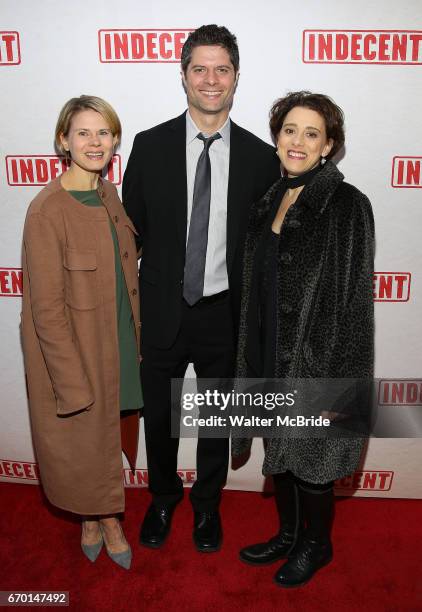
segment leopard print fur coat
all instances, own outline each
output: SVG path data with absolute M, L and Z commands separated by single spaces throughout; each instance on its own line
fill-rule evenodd
M 374 323 L 372 285 L 374 254 L 374 222 L 369 199 L 353 186 L 343 181 L 344 177 L 333 163 L 328 161 L 310 184 L 305 186 L 296 204 L 289 209 L 284 220 L 280 237 L 277 262 L 277 307 L 275 376 L 281 378 L 369 378 L 373 377 Z M 324 483 L 350 474 L 358 467 L 364 443 L 364 439 L 304 439 L 283 437 L 266 440 L 263 473 L 269 475 L 289 470 L 301 479 L 315 483 Z M 244 256 L 243 286 L 236 375 L 245 379 L 250 372 L 260 372 L 259 343 L 249 342 L 259 316 L 259 302 L 257 272 L 261 239 L 281 183 L 280 178 L 251 209 Z M 251 439 L 232 438 L 232 454 L 239 457 L 250 448 Z

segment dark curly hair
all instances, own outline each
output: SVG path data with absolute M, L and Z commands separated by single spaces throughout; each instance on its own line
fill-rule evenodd
M 273 105 L 270 111 L 270 128 L 273 141 L 276 144 L 278 136 L 286 116 L 294 107 L 304 107 L 316 111 L 324 119 L 325 123 L 327 139 L 333 139 L 333 146 L 326 159 L 331 159 L 343 146 L 345 141 L 344 122 L 344 114 L 341 108 L 335 104 L 331 98 L 323 94 L 313 93 L 306 91 L 300 91 L 298 92 L 290 92 L 284 97 L 277 100 Z
M 215 45 L 223 47 L 228 53 L 236 74 L 239 69 L 239 51 L 236 37 L 225 26 L 218 26 L 214 24 L 202 26 L 190 33 L 183 46 L 181 56 L 181 65 L 183 73 L 185 74 L 191 59 L 193 49 L 198 46 L 210 46 Z

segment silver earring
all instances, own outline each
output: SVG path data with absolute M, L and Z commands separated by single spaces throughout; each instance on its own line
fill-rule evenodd
M 326 162 L 327 161 L 325 157 L 321 157 L 320 164 L 323 166 Z

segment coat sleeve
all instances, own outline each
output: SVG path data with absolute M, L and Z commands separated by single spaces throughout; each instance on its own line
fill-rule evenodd
M 237 351 L 235 379 L 234 383 L 236 392 L 244 392 L 244 384 L 242 380 L 248 377 L 248 366 L 246 360 L 246 348 L 248 333 L 248 314 L 254 256 L 255 251 L 250 248 L 248 239 L 244 250 L 243 265 L 242 294 Z M 251 451 L 252 443 L 252 438 L 245 438 L 236 435 L 232 428 L 231 439 L 231 456 L 236 457 L 246 456 Z
M 65 296 L 63 262 L 61 243 L 56 229 L 48 217 L 41 213 L 28 215 L 25 225 L 24 238 L 25 263 L 28 275 L 31 311 L 37 336 L 56 398 L 58 415 L 66 415 L 89 408 L 94 402 L 94 395 L 89 381 L 85 373 L 81 357 L 73 341 L 71 329 L 65 311 Z
M 141 249 L 143 240 L 143 231 L 146 222 L 145 205 L 142 186 L 142 151 L 141 134 L 136 135 L 124 175 L 122 187 L 122 195 L 123 205 L 127 214 L 133 223 L 138 233 L 136 239 L 136 243 L 138 251 Z
M 373 291 L 374 253 L 374 222 L 371 205 L 367 197 L 358 192 L 353 199 L 351 213 L 346 226 L 340 226 L 341 232 L 338 242 L 342 244 L 341 252 L 338 257 L 341 264 L 340 269 L 342 280 L 342 289 L 339 293 L 340 300 L 339 307 L 340 313 L 338 331 L 332 357 L 332 373 L 339 377 L 370 378 L 373 374 L 374 346 L 374 314 Z

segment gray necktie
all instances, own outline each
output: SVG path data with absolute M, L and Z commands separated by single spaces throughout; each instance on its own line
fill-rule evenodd
M 211 192 L 211 167 L 209 155 L 209 149 L 212 143 L 222 136 L 218 133 L 206 139 L 201 133 L 196 137 L 204 142 L 204 148 L 197 162 L 193 196 L 193 201 L 186 252 L 183 296 L 189 305 L 193 305 L 203 297 L 204 281 L 208 235 Z

